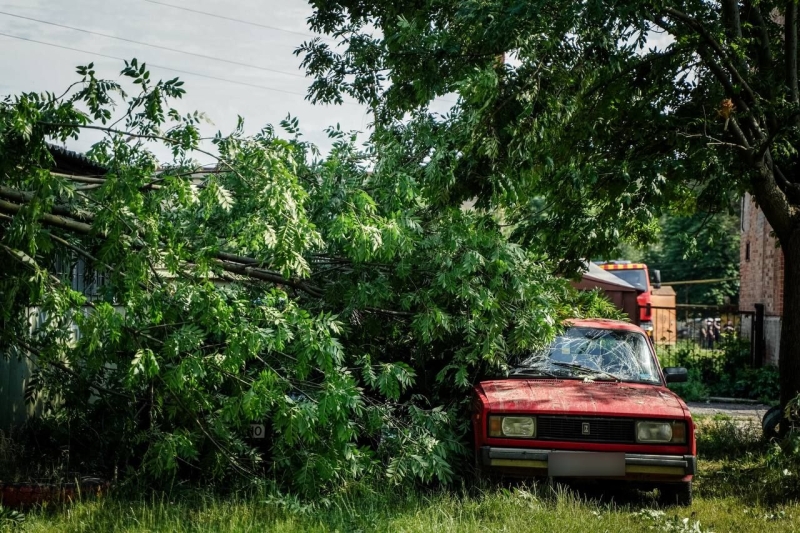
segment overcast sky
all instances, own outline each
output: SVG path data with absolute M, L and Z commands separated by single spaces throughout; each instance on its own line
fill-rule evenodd
M 299 118 L 303 135 L 324 150 L 330 145 L 323 129 L 339 123 L 343 129 L 367 132 L 371 118 L 364 107 L 353 103 L 337 106 L 314 106 L 304 99 L 310 81 L 299 68 L 300 59 L 291 52 L 304 41 L 311 38 L 306 21 L 312 11 L 305 0 L 0 0 L 0 96 L 28 91 L 62 91 L 78 78 L 74 67 L 93 62 L 100 77 L 119 80 L 123 59 L 136 58 L 149 64 L 154 77 L 168 79 L 178 76 L 185 81 L 187 95 L 174 105 L 183 113 L 197 110 L 205 112 L 212 123 L 205 127 L 204 135 L 233 130 L 238 115 L 245 117 L 247 133 L 256 133 L 266 124 L 276 124 L 290 113 Z M 99 135 L 88 133 L 68 147 L 85 151 Z M 448 99 L 440 99 L 431 108 L 445 113 L 455 98 L 451 94 Z M 670 39 L 660 35 L 652 35 L 650 45 L 667 45 Z M 204 164 L 214 163 L 206 155 L 197 157 Z M 161 158 L 169 153 L 163 149 L 156 152 Z M 160 48 L 129 42 L 149 43 Z M 86 32 L 110 35 L 115 39 Z M 230 62 L 217 61 L 208 57 L 223 59 Z
M 0 96 L 27 91 L 61 91 L 77 79 L 75 66 L 93 62 L 102 78 L 118 79 L 123 62 L 87 52 L 122 58 L 145 60 L 152 68 L 152 76 L 167 79 L 177 76 L 184 80 L 187 94 L 176 106 L 183 112 L 198 110 L 205 112 L 214 124 L 207 127 L 209 135 L 218 129 L 225 133 L 235 127 L 237 115 L 244 116 L 249 134 L 269 123 L 276 124 L 289 113 L 298 117 L 305 137 L 323 147 L 327 145 L 324 127 L 340 123 L 343 129 L 366 131 L 371 119 L 364 107 L 356 105 L 316 106 L 304 100 L 309 81 L 298 67 L 300 59 L 291 53 L 303 41 L 311 38 L 305 22 L 312 11 L 305 0 L 156 0 L 33 0 L 0 1 L 0 30 L 0 73 Z M 24 19 L 20 16 L 118 37 L 287 73 L 272 72 L 140 45 Z M 163 69 L 155 65 L 231 80 L 227 82 Z M 6 34 L 85 51 L 79 52 L 10 37 Z M 71 148 L 85 150 L 91 144 L 88 137 Z M 220 15 L 216 17 L 175 8 L 169 5 Z M 222 17 L 248 21 L 252 24 L 228 20 Z M 233 81 L 277 90 L 241 85 Z

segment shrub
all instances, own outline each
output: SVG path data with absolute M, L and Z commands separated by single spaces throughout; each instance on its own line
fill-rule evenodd
M 721 352 L 699 353 L 694 345 L 680 346 L 667 355 L 660 355 L 663 364 L 688 367 L 690 380 L 686 383 L 670 385 L 671 389 L 676 391 L 685 401 L 696 401 L 711 396 L 731 397 L 757 400 L 769 404 L 776 403 L 779 395 L 779 376 L 777 368 L 770 366 L 755 369 L 751 367 L 749 342 L 736 338 L 726 338 L 721 345 Z
M 687 382 L 681 383 L 675 383 L 669 384 L 669 388 L 674 391 L 686 401 L 698 401 L 706 399 L 709 395 L 708 390 L 704 382 L 700 371 L 697 368 L 691 367 L 688 370 L 688 378 Z

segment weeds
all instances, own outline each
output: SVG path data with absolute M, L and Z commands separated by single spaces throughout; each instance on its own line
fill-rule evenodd
M 664 511 L 647 509 L 639 512 L 637 516 L 643 519 L 643 522 L 648 523 L 649 529 L 659 531 L 682 533 L 702 533 L 706 532 L 711 533 L 710 530 L 701 528 L 700 521 L 692 521 L 688 518 L 681 518 L 676 516 L 668 517 Z
M 0 527 L 18 526 L 24 523 L 25 519 L 25 515 L 21 512 L 6 508 L 0 505 Z
M 764 450 L 764 443 L 760 426 L 750 420 L 742 421 L 715 417 L 711 419 L 696 421 L 697 428 L 696 433 L 699 460 L 737 458 Z
M 800 500 L 800 432 L 795 419 L 789 419 L 793 429 L 782 440 L 769 440 L 764 438 L 760 427 L 754 423 L 731 420 L 698 420 L 697 438 L 698 461 L 706 467 L 706 474 L 698 478 L 698 494 L 717 498 L 735 496 L 743 501 L 758 502 L 769 505 Z M 789 405 L 789 412 L 800 404 L 800 398 Z

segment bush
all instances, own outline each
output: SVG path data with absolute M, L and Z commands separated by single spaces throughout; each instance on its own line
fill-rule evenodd
M 704 383 L 701 373 L 697 368 L 690 367 L 688 370 L 688 378 L 687 382 L 681 383 L 675 383 L 669 384 L 669 388 L 675 392 L 686 401 L 700 401 L 705 399 L 709 396 L 708 389 Z
M 746 367 L 736 370 L 732 374 L 723 373 L 719 376 L 718 381 L 710 386 L 711 395 L 751 399 L 767 404 L 773 404 L 777 402 L 779 393 L 779 373 L 777 367 L 767 366 L 760 368 L 752 368 Z
M 704 399 L 710 396 L 730 397 L 757 400 L 767 404 L 773 404 L 777 402 L 779 394 L 779 374 L 777 368 L 770 366 L 759 368 L 751 368 L 749 342 L 736 338 L 726 338 L 721 344 L 722 352 L 699 352 L 693 344 L 680 346 L 668 354 L 660 354 L 660 358 L 671 366 L 685 366 L 689 371 L 689 382 L 670 385 L 670 389 L 675 390 L 685 401 L 695 401 Z

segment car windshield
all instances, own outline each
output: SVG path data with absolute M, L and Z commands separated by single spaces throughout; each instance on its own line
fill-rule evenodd
M 644 269 L 631 269 L 629 270 L 616 270 L 608 271 L 633 286 L 637 289 L 643 291 L 648 291 L 646 274 Z
M 635 331 L 615 330 L 585 327 L 570 327 L 560 335 L 548 346 L 525 357 L 518 366 L 511 371 L 511 375 L 521 376 L 536 375 L 550 377 L 590 378 L 600 380 L 606 379 L 637 382 L 660 383 L 660 379 L 650 347 L 642 334 Z

